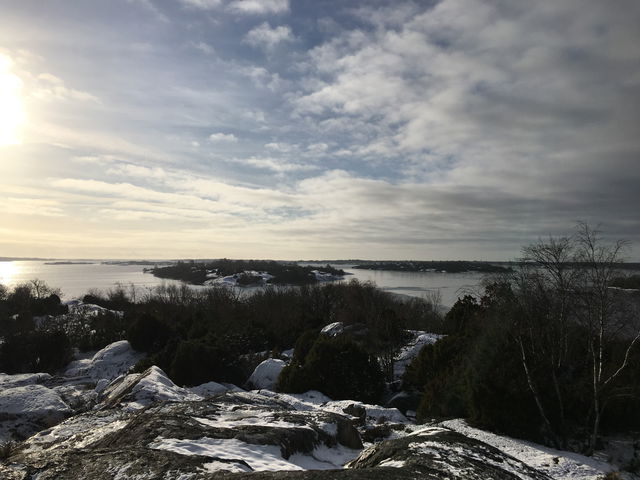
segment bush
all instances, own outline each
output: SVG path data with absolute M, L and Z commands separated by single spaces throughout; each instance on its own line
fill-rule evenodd
M 240 383 L 244 380 L 237 364 L 237 357 L 213 339 L 203 340 L 188 340 L 179 342 L 170 369 L 170 375 L 174 382 L 183 386 L 195 386 L 210 381 Z
M 70 342 L 66 334 L 60 330 L 51 332 L 35 331 L 19 333 L 5 338 L 4 342 L 0 347 L 0 371 L 10 374 L 36 372 L 44 372 L 53 373 L 67 364 L 72 358 L 72 350 Z
M 278 381 L 277 390 L 286 392 L 299 393 L 310 390 L 318 390 L 335 400 L 350 399 L 371 403 L 375 403 L 379 401 L 384 391 L 383 375 L 375 358 L 369 355 L 357 344 L 349 340 L 341 338 L 328 338 L 321 335 L 316 341 L 302 364 L 294 362 L 282 371 Z
M 153 315 L 149 313 L 144 313 L 138 318 L 132 322 L 127 330 L 127 339 L 131 345 L 136 350 L 151 353 L 159 351 L 173 335 L 173 331 L 167 323 Z

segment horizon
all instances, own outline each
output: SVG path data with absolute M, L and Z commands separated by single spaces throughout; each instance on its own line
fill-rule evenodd
M 7 257 L 40 257 L 47 260 L 118 260 L 214 258 L 311 258 L 460 260 L 474 258 L 503 263 L 519 257 L 521 248 L 544 237 L 571 235 L 578 219 L 600 227 L 606 240 L 627 239 L 632 243 L 625 258 L 640 262 L 640 165 L 640 109 L 640 2 L 625 0 L 615 10 L 596 0 L 543 1 L 528 5 L 472 0 L 411 1 L 265 0 L 51 0 L 2 3 L 0 46 L 0 254 Z

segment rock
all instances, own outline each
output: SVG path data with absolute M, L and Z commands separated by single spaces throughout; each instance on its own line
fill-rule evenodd
M 406 416 L 408 411 L 413 412 L 417 411 L 422 395 L 418 392 L 413 392 L 401 391 L 388 400 L 384 407 L 391 408 L 397 408 L 400 412 Z
M 363 422 L 366 418 L 366 409 L 363 405 L 359 405 L 352 403 L 343 409 L 344 413 L 352 416 L 357 418 Z
M 174 384 L 158 366 L 153 366 L 140 374 L 131 374 L 120 378 L 114 381 L 102 391 L 102 399 L 101 408 L 107 408 L 122 404 L 131 409 L 139 409 L 162 401 L 189 401 L 202 400 L 201 396 Z
M 65 376 L 70 377 L 88 377 L 95 381 L 102 379 L 113 380 L 119 376 L 127 373 L 144 355 L 134 350 L 126 340 L 122 340 L 111 344 L 99 351 L 90 359 L 78 360 L 71 362 L 65 372 Z
M 29 384 L 10 388 L 5 388 L 0 391 L 0 442 L 12 440 L 21 440 L 45 428 L 51 427 L 68 417 L 73 413 L 71 409 L 54 390 L 38 384 Z
M 320 333 L 326 335 L 330 337 L 334 337 L 339 335 L 343 332 L 344 328 L 343 322 L 334 322 L 323 327 Z
M 298 411 L 284 401 L 250 392 L 224 394 L 205 400 L 160 403 L 143 410 L 125 411 L 118 408 L 106 408 L 80 414 L 48 430 L 42 431 L 21 444 L 0 469 L 0 478 L 12 478 L 27 470 L 31 476 L 41 479 L 63 478 L 67 479 L 140 478 L 215 478 L 223 471 L 301 470 L 305 468 L 338 468 L 357 455 L 362 447 L 358 434 L 348 418 L 334 413 L 316 410 Z M 129 383 L 123 398 L 132 393 L 139 381 Z M 152 377 L 153 369 L 146 378 Z
M 218 395 L 224 393 L 229 390 L 233 390 L 232 388 L 216 382 L 209 382 L 187 389 L 191 392 L 204 398 L 206 398 Z
M 272 358 L 268 358 L 259 364 L 255 369 L 247 381 L 248 388 L 274 390 L 279 374 L 286 365 L 286 363 L 282 360 Z
M 416 478 L 458 478 L 484 480 L 492 479 L 501 480 L 519 479 L 550 480 L 548 476 L 532 468 L 520 461 L 485 443 L 470 438 L 448 429 L 437 427 L 429 427 L 401 438 L 381 442 L 367 449 L 356 459 L 348 464 L 349 468 L 368 470 L 383 467 L 391 467 L 416 473 Z

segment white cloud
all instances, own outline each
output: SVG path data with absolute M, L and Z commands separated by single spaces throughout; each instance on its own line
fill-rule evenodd
M 289 11 L 289 0 L 234 0 L 229 3 L 228 7 L 231 11 L 244 14 L 267 14 L 272 13 L 277 14 L 287 12 Z
M 280 76 L 278 73 L 271 73 L 266 68 L 253 66 L 251 67 L 246 67 L 239 70 L 240 73 L 250 78 L 256 87 L 265 88 L 274 92 L 284 87 L 286 83 Z
M 249 157 L 251 158 L 236 160 L 236 162 L 252 166 L 259 169 L 268 170 L 277 173 L 281 173 L 299 171 L 308 171 L 318 169 L 315 166 L 287 161 L 279 158 L 267 157 L 268 158 L 260 157 Z
M 209 136 L 209 140 L 214 143 L 237 143 L 238 139 L 235 135 L 230 133 L 228 134 L 220 132 L 221 133 L 216 133 L 212 134 Z
M 286 153 L 290 152 L 295 149 L 296 149 L 296 146 L 283 142 L 272 142 L 264 145 L 266 149 L 282 153 Z
M 208 9 L 213 9 L 217 8 L 222 5 L 222 0 L 181 0 L 183 4 L 187 5 L 187 6 L 199 9 L 207 10 Z
M 95 96 L 87 92 L 67 87 L 62 79 L 50 73 L 42 73 L 37 76 L 36 81 L 36 85 L 31 94 L 32 96 L 41 100 L 67 100 L 90 101 L 100 103 L 100 100 Z
M 216 53 L 215 48 L 212 46 L 205 42 L 199 41 L 201 42 L 191 42 L 190 45 L 195 49 L 200 51 L 206 55 L 212 55 Z
M 289 26 L 284 25 L 284 26 L 271 27 L 269 23 L 265 22 L 249 31 L 244 38 L 244 42 L 255 47 L 264 49 L 268 51 L 274 49 L 279 44 L 285 42 L 292 42 L 294 37 Z

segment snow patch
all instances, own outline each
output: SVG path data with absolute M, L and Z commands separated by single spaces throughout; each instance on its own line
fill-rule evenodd
M 274 390 L 279 374 L 286 365 L 284 361 L 279 359 L 269 358 L 260 363 L 255 369 L 247 381 L 251 388 L 261 389 Z
M 343 332 L 344 328 L 344 326 L 343 322 L 335 322 L 325 326 L 322 328 L 320 333 L 332 337 L 339 335 Z
M 566 480 L 591 480 L 602 476 L 611 471 L 613 467 L 607 463 L 575 453 L 557 450 L 527 441 L 498 435 L 468 426 L 462 419 L 443 421 L 437 425 L 442 426 L 458 432 L 464 435 L 484 442 L 495 447 L 528 465 L 554 478 Z
M 99 351 L 90 359 L 81 359 L 70 363 L 64 375 L 69 377 L 78 376 L 85 376 L 97 381 L 101 379 L 105 379 L 112 380 L 123 374 L 127 373 L 144 355 L 132 349 L 128 341 L 122 340 L 111 344 Z

